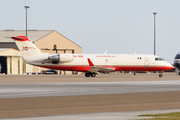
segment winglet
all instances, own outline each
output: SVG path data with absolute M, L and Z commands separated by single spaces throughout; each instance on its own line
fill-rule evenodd
M 94 66 L 94 65 L 90 59 L 88 58 L 87 58 L 89 65 L 90 66 Z

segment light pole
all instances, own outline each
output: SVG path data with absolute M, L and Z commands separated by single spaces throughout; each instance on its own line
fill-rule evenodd
M 27 36 L 27 9 L 31 7 L 27 6 L 24 6 L 24 7 L 26 10 L 26 38 Z
M 154 17 L 154 55 L 156 55 L 156 27 L 155 24 L 156 26 L 155 21 L 155 15 L 158 13 L 154 12 L 153 11 Z

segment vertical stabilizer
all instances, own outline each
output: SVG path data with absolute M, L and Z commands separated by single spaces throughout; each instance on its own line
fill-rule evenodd
M 35 56 L 42 55 L 42 52 L 31 42 L 32 41 L 27 38 L 29 37 L 23 36 L 19 36 L 15 37 L 11 37 L 12 40 L 13 38 L 17 46 L 22 54 L 23 57 L 31 56 Z

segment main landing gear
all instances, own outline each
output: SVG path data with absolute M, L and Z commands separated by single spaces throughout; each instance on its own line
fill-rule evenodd
M 96 73 L 95 72 L 91 73 L 92 72 L 86 72 L 85 75 L 85 77 L 91 77 L 89 76 L 93 77 L 96 77 Z

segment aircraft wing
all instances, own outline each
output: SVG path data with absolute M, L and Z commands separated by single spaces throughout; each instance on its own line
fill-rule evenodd
M 98 71 L 105 72 L 111 72 L 115 70 L 114 68 L 107 68 L 94 66 L 93 68 L 92 66 L 90 72 L 100 72 Z
M 95 66 L 94 65 L 90 59 L 88 57 L 88 61 L 90 68 L 91 66 L 90 72 L 100 72 L 98 71 L 105 72 L 110 72 L 115 70 L 115 68 L 107 68 Z

